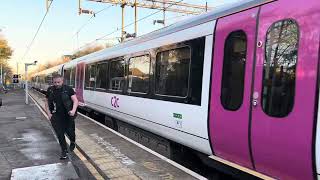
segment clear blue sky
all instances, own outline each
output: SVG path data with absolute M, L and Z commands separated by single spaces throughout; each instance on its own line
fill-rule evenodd
M 12 66 L 17 62 L 22 63 L 27 62 L 31 62 L 35 59 L 42 63 L 53 60 L 63 55 L 70 54 L 76 50 L 79 44 L 80 47 L 121 27 L 121 7 L 115 6 L 99 13 L 96 17 L 91 19 L 87 25 L 80 30 L 78 41 L 75 35 L 79 28 L 88 21 L 91 15 L 77 15 L 78 0 L 53 0 L 53 4 L 35 41 L 26 57 L 23 60 L 22 58 L 38 27 L 45 13 L 45 0 L 1 0 L 0 7 L 0 29 L 3 29 L 0 34 L 8 40 L 10 45 L 14 50 L 14 54 L 11 60 Z M 153 25 L 153 19 L 162 19 L 162 13 L 157 14 L 138 23 L 138 34 L 141 35 L 162 27 L 162 25 Z M 109 6 L 110 4 L 89 2 L 82 0 L 82 7 L 85 9 L 90 9 L 96 12 Z M 230 3 L 233 3 L 241 0 L 207 0 L 210 7 L 215 7 Z M 125 16 L 125 24 L 133 23 L 134 13 L 133 8 L 127 6 Z M 168 25 L 187 17 L 188 16 L 178 17 L 182 14 L 172 13 L 167 13 Z M 139 9 L 138 15 L 138 19 L 147 16 L 157 10 Z M 195 4 L 205 4 L 206 0 L 184 0 L 183 2 Z M 105 38 L 120 37 L 120 31 L 117 32 Z M 132 34 L 134 26 L 124 29 Z M 102 41 L 99 43 L 106 43 L 106 41 Z

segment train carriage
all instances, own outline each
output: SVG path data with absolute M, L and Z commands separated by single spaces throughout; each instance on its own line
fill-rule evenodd
M 59 65 L 42 71 L 37 73 L 33 74 L 32 78 L 31 85 L 34 89 L 38 90 L 41 92 L 45 92 L 52 83 L 52 75 L 56 73 L 59 74 L 61 74 L 62 66 L 64 65 Z
M 215 160 L 263 178 L 269 177 L 283 179 L 316 179 L 320 173 L 320 160 L 319 156 L 320 132 L 317 123 L 318 116 L 319 86 L 320 0 L 246 0 L 232 5 L 218 8 L 212 12 L 192 18 L 110 48 L 76 59 L 56 68 L 63 74 L 66 83 L 74 88 L 81 103 L 86 108 L 106 115 L 110 117 L 134 126 L 207 155 Z M 47 74 L 50 72 L 41 72 L 37 74 Z

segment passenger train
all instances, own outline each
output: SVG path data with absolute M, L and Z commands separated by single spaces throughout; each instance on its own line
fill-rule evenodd
M 214 160 L 263 178 L 288 179 L 320 179 L 320 126 L 317 122 L 319 113 L 319 61 L 320 29 L 320 0 L 244 0 L 237 3 L 215 9 L 211 12 L 189 19 L 107 49 L 93 53 L 56 67 L 35 74 L 32 79 L 34 88 L 44 91 L 48 88 L 53 73 L 59 73 L 64 76 L 66 84 L 74 87 L 77 96 L 84 108 L 107 115 L 111 123 L 126 123 L 150 133 L 208 155 Z

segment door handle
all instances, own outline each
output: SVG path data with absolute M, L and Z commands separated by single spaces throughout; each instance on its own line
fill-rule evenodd
M 253 95 L 252 104 L 255 108 L 258 104 L 259 94 L 258 92 L 254 92 Z

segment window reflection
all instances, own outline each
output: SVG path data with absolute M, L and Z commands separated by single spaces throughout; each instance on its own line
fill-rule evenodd
M 189 47 L 182 47 L 184 48 L 175 49 L 162 52 L 158 53 L 156 57 L 156 93 L 158 94 L 174 96 L 186 97 L 188 93 L 189 79 L 190 60 L 191 52 Z
M 64 84 L 69 85 L 70 83 L 70 69 L 66 69 L 65 71 L 64 69 Z
M 225 109 L 231 110 L 235 110 L 239 109 L 243 101 L 244 82 L 245 72 L 246 53 L 247 49 L 247 41 L 245 32 L 241 31 L 237 31 L 231 33 L 226 40 L 224 52 L 223 69 L 222 83 L 221 92 L 221 103 Z
M 149 88 L 149 78 L 150 64 L 150 60 L 149 56 L 138 56 L 140 57 L 136 57 L 130 58 L 129 63 L 129 68 L 128 87 L 128 92 L 136 92 L 147 93 Z
M 106 63 L 102 63 L 97 65 L 97 72 L 96 87 L 98 89 L 106 89 L 107 87 L 107 81 L 106 83 L 107 75 L 107 65 Z
M 112 90 L 121 91 L 124 85 L 124 62 L 123 60 L 120 60 L 116 61 L 111 61 L 110 64 L 110 76 L 109 89 Z
M 52 85 L 52 74 L 50 74 L 44 77 L 44 82 L 49 85 Z
M 85 77 L 86 88 L 93 89 L 95 84 L 95 66 L 93 63 L 92 65 L 88 65 L 86 66 Z
M 283 117 L 288 115 L 293 108 L 295 91 L 296 66 L 297 62 L 298 40 L 298 27 L 295 21 L 291 20 L 284 20 L 276 23 L 268 30 L 266 42 L 265 56 L 263 76 L 263 82 L 262 103 L 263 109 L 268 115 L 278 117 Z
M 76 70 L 77 69 L 73 68 L 71 70 L 71 77 L 70 82 L 70 86 L 75 87 L 75 76 Z

